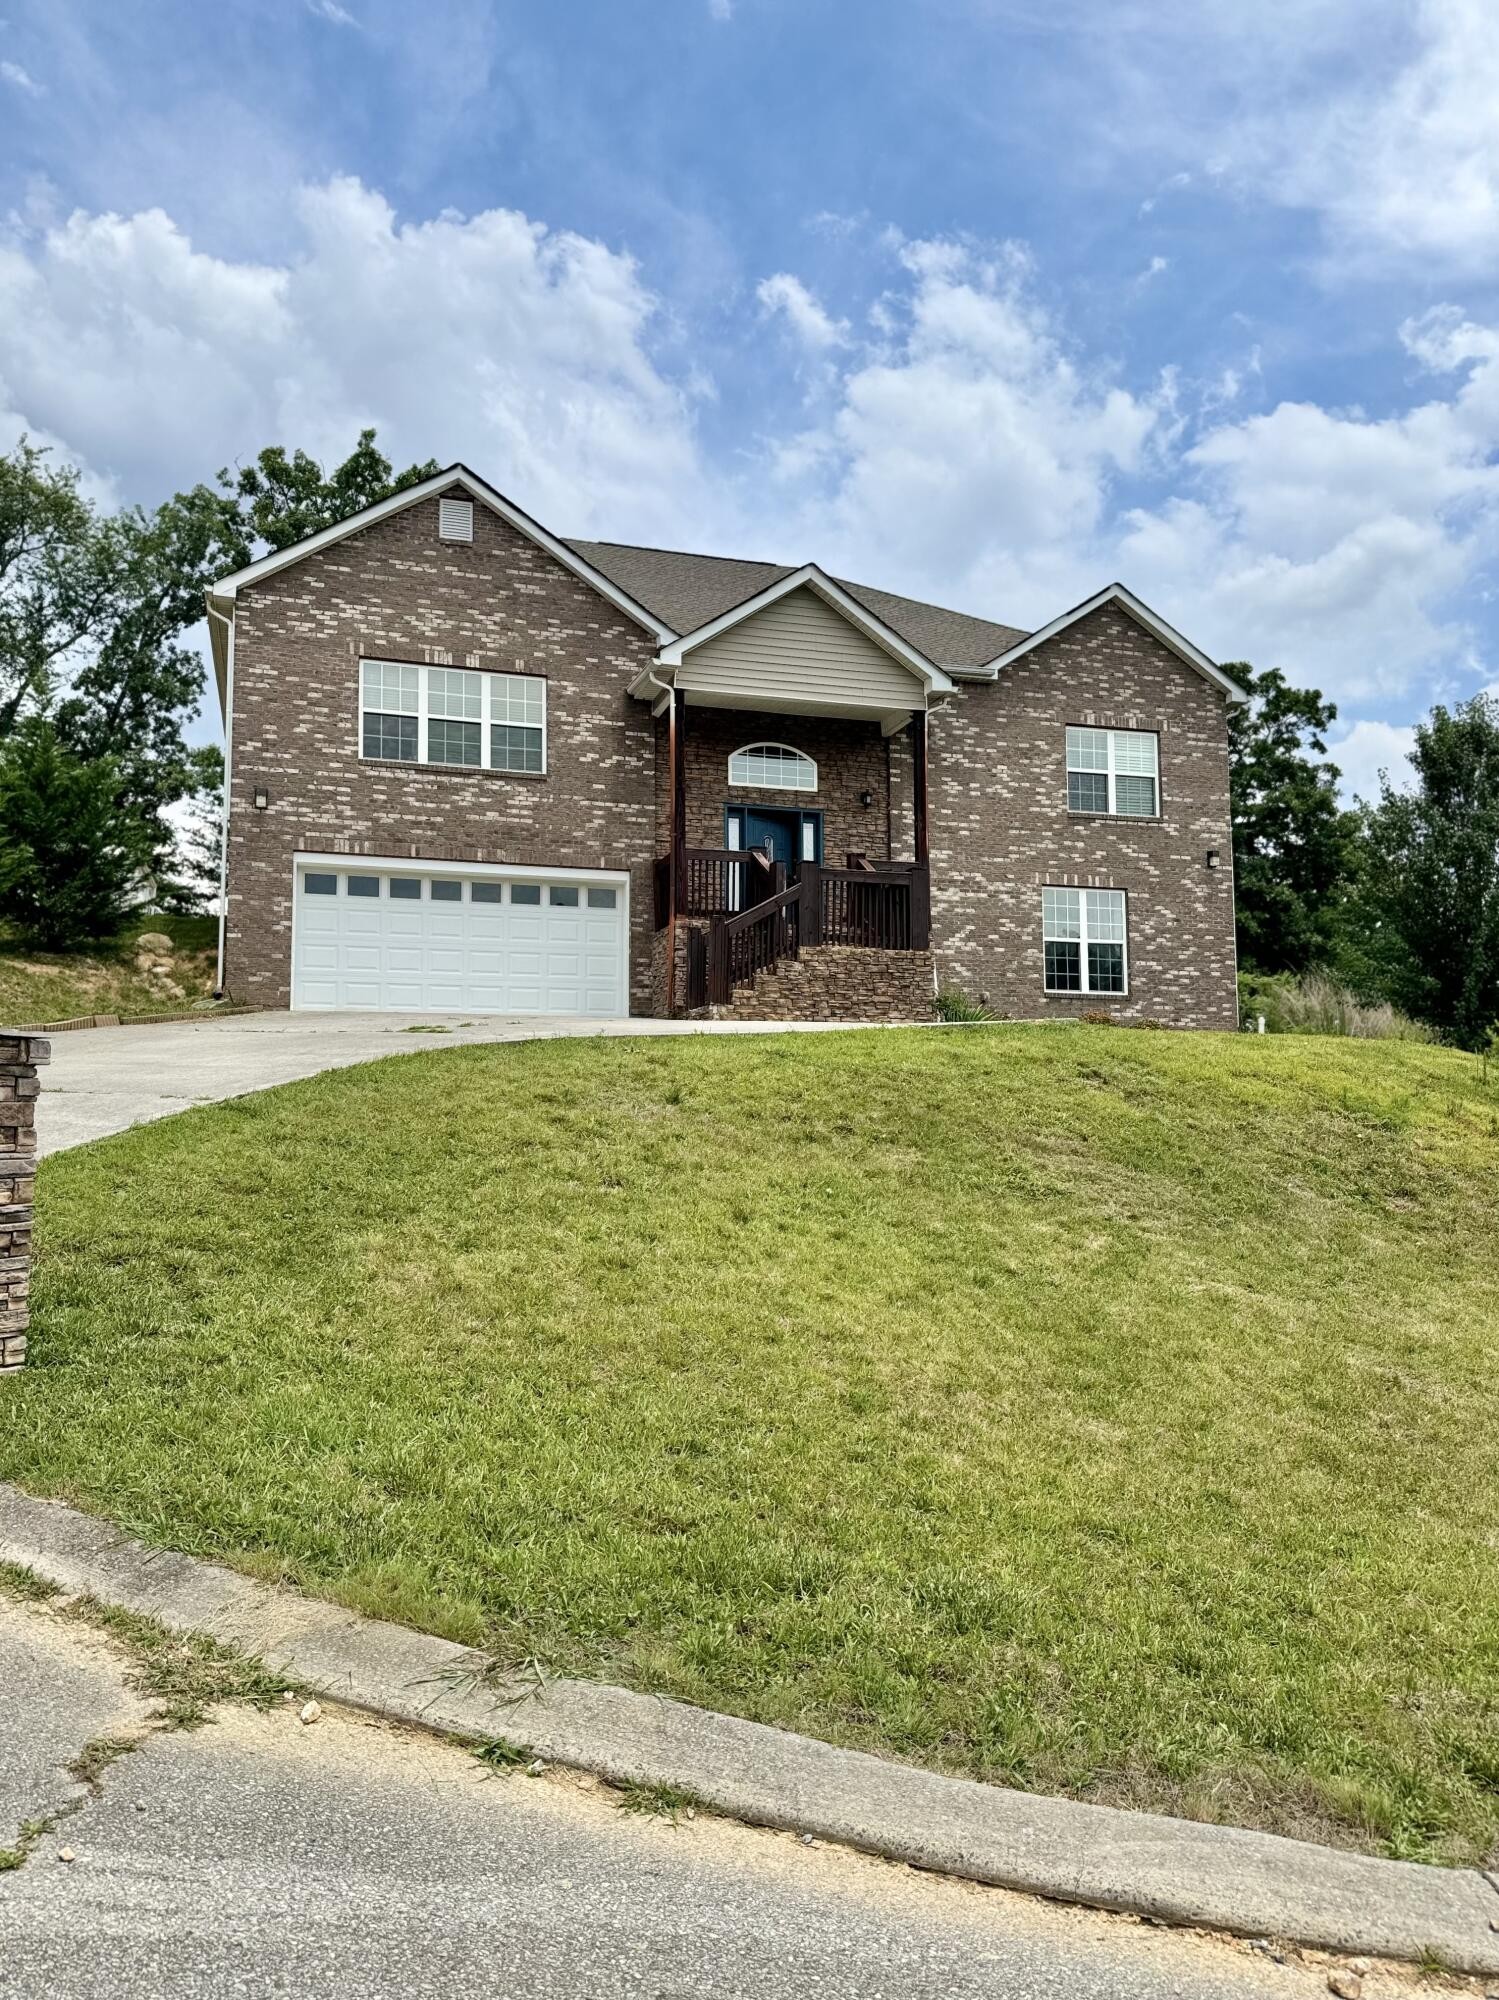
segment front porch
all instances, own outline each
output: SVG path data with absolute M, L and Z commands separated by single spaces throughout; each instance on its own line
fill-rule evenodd
M 664 952 L 664 1010 L 668 1015 L 712 1013 L 765 1018 L 909 1020 L 930 1015 L 932 989 L 926 710 L 894 718 L 816 717 L 790 713 L 758 714 L 691 705 L 676 691 L 663 709 L 667 779 L 667 843 L 655 864 L 654 913 Z

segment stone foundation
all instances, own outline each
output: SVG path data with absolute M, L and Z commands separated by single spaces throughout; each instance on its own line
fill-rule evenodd
M 50 1042 L 38 1036 L 0 1031 L 0 1373 L 17 1371 L 25 1362 L 29 1306 L 30 1265 L 36 1166 L 35 1110 L 40 1088 L 36 1069 L 50 1060 Z
M 901 952 L 846 946 L 822 946 L 805 948 L 795 960 L 785 960 L 736 994 L 730 1005 L 709 1010 L 713 1018 L 728 1020 L 793 1021 L 848 1021 L 887 1024 L 929 1021 L 934 1018 L 934 969 L 930 951 Z

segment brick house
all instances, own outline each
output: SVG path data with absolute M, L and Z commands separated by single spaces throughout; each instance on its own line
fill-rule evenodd
M 891 1019 L 929 1016 L 935 986 L 956 987 L 1017 1019 L 1102 1009 L 1119 1018 L 1228 1029 L 1237 1023 L 1226 713 L 1239 689 L 1196 648 L 1117 583 L 1033 633 L 787 566 L 558 538 L 459 465 L 221 580 L 209 593 L 210 628 L 228 746 L 226 871 L 220 983 L 237 999 L 278 1007 L 614 1015 L 713 1011 L 752 1017 Z

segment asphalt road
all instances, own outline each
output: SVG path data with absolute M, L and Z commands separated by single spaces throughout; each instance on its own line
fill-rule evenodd
M 1025 2000 L 1104 1995 L 1113 2000 L 1289 2000 L 1327 1993 L 1326 1967 L 1276 1963 L 1238 1943 L 1147 1927 L 1128 1919 L 1051 1905 L 704 1816 L 673 1823 L 623 1812 L 614 1793 L 572 1773 L 491 1775 L 462 1747 L 331 1708 L 309 1726 L 288 1705 L 267 1714 L 229 1706 L 196 1731 L 166 1732 L 124 1685 L 130 1665 L 102 1636 L 65 1614 L 0 1598 L 0 1847 L 29 1819 L 62 1814 L 20 1867 L 0 1874 L 0 1995 L 52 2000 L 238 2000 L 261 1995 L 417 2000 L 466 1993 L 526 2000 L 591 2000 L 591 1996 L 719 1996 Z M 137 1739 L 89 1788 L 69 1777 L 65 1766 L 100 1735 Z M 1411 1990 L 1377 1977 L 1365 1986 L 1371 1996 Z

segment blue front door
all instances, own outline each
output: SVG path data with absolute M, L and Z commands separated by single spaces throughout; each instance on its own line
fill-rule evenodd
M 746 848 L 763 848 L 769 851 L 774 861 L 784 866 L 789 880 L 794 871 L 793 863 L 799 856 L 799 815 L 758 811 L 746 807 L 744 814 L 744 844 Z

